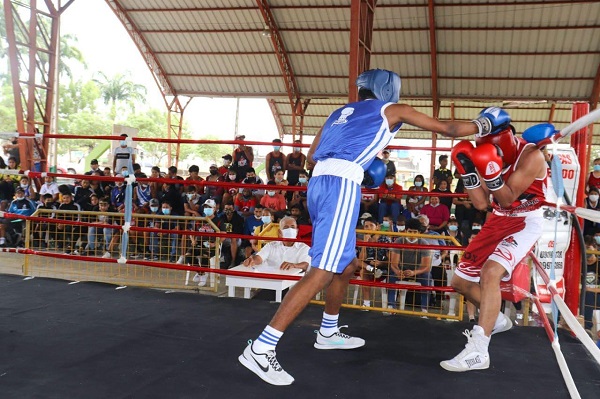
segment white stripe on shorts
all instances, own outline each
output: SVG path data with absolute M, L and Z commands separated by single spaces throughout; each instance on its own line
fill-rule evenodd
M 348 202 L 348 188 L 355 196 L 356 192 L 356 184 L 346 179 L 340 178 L 342 185 L 338 199 L 335 212 L 323 254 L 321 258 L 321 263 L 325 265 L 323 269 L 327 271 L 333 271 L 337 269 L 337 265 L 344 251 L 344 246 L 348 231 L 344 231 L 344 225 L 346 224 L 345 229 L 347 230 L 354 204 L 354 196 L 350 197 L 352 200 Z M 344 238 L 344 242 L 340 241 Z M 340 230 L 340 224 L 342 227 Z

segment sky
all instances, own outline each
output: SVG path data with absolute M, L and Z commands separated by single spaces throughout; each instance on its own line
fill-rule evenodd
M 102 71 L 109 77 L 119 73 L 130 72 L 134 82 L 145 85 L 148 91 L 147 104 L 154 108 L 167 110 L 162 95 L 138 49 L 121 23 L 104 0 L 75 0 L 61 16 L 61 34 L 71 34 L 76 36 L 78 40 L 76 46 L 81 50 L 88 65 L 88 71 L 79 71 L 83 78 L 91 79 L 95 71 Z M 210 134 L 215 134 L 226 139 L 234 139 L 235 129 L 236 99 L 212 98 L 193 98 L 184 112 L 184 120 L 190 125 L 194 139 Z M 279 135 L 266 99 L 240 99 L 238 133 L 246 135 L 246 140 L 263 140 L 266 136 L 275 138 Z

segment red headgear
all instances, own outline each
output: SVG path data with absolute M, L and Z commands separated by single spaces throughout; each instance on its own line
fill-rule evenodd
M 476 145 L 478 146 L 485 143 L 489 143 L 498 146 L 501 150 L 503 154 L 503 161 L 507 164 L 512 164 L 516 161 L 518 150 L 518 139 L 515 135 L 514 129 L 511 125 L 497 134 L 489 134 L 483 137 L 476 137 Z

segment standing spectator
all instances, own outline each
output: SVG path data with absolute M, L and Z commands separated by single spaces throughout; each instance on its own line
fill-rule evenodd
M 104 175 L 103 171 L 99 168 L 99 163 L 97 159 L 92 159 L 90 162 L 90 170 L 84 173 L 87 175 L 91 175 L 95 173 L 97 171 L 101 173 L 100 175 L 102 176 Z
M 273 145 L 273 151 L 267 154 L 265 160 L 265 171 L 267 175 L 267 180 L 275 180 L 275 172 L 282 171 L 284 174 L 287 169 L 287 161 L 285 155 L 281 151 L 281 145 L 282 141 L 279 139 L 275 139 L 272 141 Z
M 441 233 L 445 228 L 447 224 L 450 217 L 450 213 L 447 207 L 440 204 L 440 198 L 435 196 L 431 196 L 429 200 L 429 204 L 425 205 L 420 211 L 420 215 L 426 215 L 429 220 L 429 224 L 428 229 L 436 232 Z
M 441 180 L 436 187 L 432 191 L 432 192 L 441 193 L 450 193 L 448 182 L 445 180 Z M 441 204 L 445 206 L 448 210 L 450 213 L 453 202 L 453 197 L 445 196 L 441 197 L 438 197 Z
M 379 223 L 383 222 L 383 217 L 388 214 L 392 215 L 393 222 L 396 223 L 399 215 L 404 210 L 401 204 L 402 198 L 402 194 L 399 192 L 402 191 L 402 187 L 395 182 L 395 175 L 388 174 L 385 178 L 385 180 L 378 189 L 383 192 L 379 195 L 378 218 Z
M 427 193 L 428 189 L 424 185 L 424 176 L 420 174 L 415 176 L 413 181 L 415 185 L 409 187 L 409 191 L 413 191 L 421 193 Z M 415 204 L 416 210 L 419 211 L 425 204 L 427 197 L 426 195 L 420 195 L 414 194 L 416 195 L 407 195 L 407 202 L 411 199 L 415 199 L 417 200 Z
M 51 194 L 53 199 L 55 203 L 56 202 L 58 201 L 58 184 L 54 181 L 54 177 L 52 176 L 47 176 L 45 177 L 44 178 L 44 183 L 40 189 L 40 197 L 46 194 Z
M 600 212 L 600 203 L 599 199 L 600 197 L 599 193 L 600 193 L 599 189 L 595 187 L 590 187 L 589 189 L 587 198 L 585 200 L 585 208 L 595 210 Z M 598 227 L 598 223 L 585 219 L 584 222 L 584 235 L 593 235 Z
M 20 165 L 20 155 L 18 141 L 18 137 L 14 137 L 10 138 L 9 143 L 5 144 L 3 147 L 5 153 L 9 158 L 11 157 L 15 158 L 16 165 Z
M 302 148 L 299 146 L 293 146 L 293 152 L 287 155 L 286 161 L 287 179 L 290 185 L 297 185 L 299 181 L 299 177 L 300 172 L 305 172 L 306 156 L 302 152 Z M 294 143 L 297 144 L 301 144 L 301 140 L 295 140 Z
M 189 175 L 186 180 L 188 181 L 192 181 L 200 183 L 205 180 L 203 178 L 199 176 L 199 167 L 196 165 L 191 165 L 188 170 L 189 174 Z M 203 189 L 203 185 L 199 184 L 195 184 L 194 187 L 196 188 L 195 192 L 202 196 L 204 190 Z
M 390 155 L 389 151 L 386 149 L 382 151 L 382 160 L 386 166 L 387 170 L 386 172 L 386 176 L 389 175 L 393 175 L 395 178 L 396 174 L 396 168 L 394 162 L 390 160 Z
M 470 232 L 471 226 L 475 216 L 476 210 L 473 206 L 469 197 L 455 197 L 452 199 L 455 206 L 455 215 L 459 225 L 459 227 L 465 237 Z M 455 191 L 456 194 L 466 194 L 463 181 L 458 171 L 455 171 L 455 177 L 458 179 Z
M 128 134 L 121 134 L 122 139 L 121 139 L 119 147 L 115 148 L 113 156 L 113 164 L 112 166 L 115 173 L 119 173 L 124 167 L 129 171 L 130 166 L 132 168 L 131 171 L 133 171 L 132 165 L 135 161 L 136 156 L 133 148 L 128 146 L 127 140 Z
M 167 175 L 166 178 L 169 179 L 175 180 L 179 180 L 183 181 L 184 180 L 180 175 L 179 177 L 177 167 L 174 166 L 170 166 L 167 171 Z M 171 183 L 180 194 L 183 194 L 184 185 L 179 183 Z
M 440 155 L 438 159 L 440 164 L 440 167 L 434 171 L 433 179 L 434 181 L 434 187 L 438 187 L 440 182 L 444 180 L 448 182 L 448 187 L 450 187 L 453 179 L 453 175 L 450 169 L 447 168 L 448 164 L 448 155 Z
M 161 191 L 162 183 L 158 182 L 150 182 L 149 186 L 150 186 L 151 199 L 152 198 L 153 198 L 157 199 L 159 196 Z M 150 178 L 157 179 L 161 177 L 161 172 L 159 167 L 154 165 L 151 169 L 151 174 Z
M 238 147 L 234 151 L 232 154 L 233 164 L 232 162 L 232 167 L 236 169 L 239 180 L 237 181 L 241 181 L 246 174 L 247 171 L 252 165 L 254 158 L 252 147 L 244 145 L 243 143 L 240 143 Z M 238 141 L 242 141 L 245 139 L 245 135 L 237 135 L 234 139 Z
M 587 176 L 585 188 L 587 193 L 590 188 L 594 187 L 595 188 L 600 189 L 600 158 L 596 158 L 595 160 L 594 158 L 592 170 L 588 176 Z
M 232 165 L 232 155 L 228 154 L 227 154 L 222 157 L 223 161 L 222 160 L 223 164 L 218 169 L 218 175 L 220 176 L 224 176 L 228 171 Z

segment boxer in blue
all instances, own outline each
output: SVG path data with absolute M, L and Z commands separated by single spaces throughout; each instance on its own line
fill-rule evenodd
M 375 69 L 363 72 L 355 81 L 359 91 L 359 101 L 345 105 L 331 114 L 313 142 L 307 156 L 308 161 L 314 165 L 313 176 L 309 182 L 307 198 L 309 211 L 313 226 L 310 272 L 294 286 L 286 296 L 269 324 L 254 342 L 250 341 L 239 359 L 242 364 L 265 381 L 274 385 L 290 385 L 295 379 L 283 369 L 277 360 L 275 351 L 276 345 L 286 329 L 319 291 L 326 289 L 326 302 L 322 321 L 314 346 L 318 349 L 352 349 L 364 346 L 365 340 L 342 333 L 338 324 L 338 315 L 348 284 L 358 265 L 355 256 L 356 235 L 355 230 L 359 211 L 361 184 L 365 175 L 382 183 L 386 169 L 372 166 L 375 156 L 389 144 L 404 123 L 451 137 L 457 137 L 494 132 L 510 123 L 508 116 L 505 112 L 496 108 L 484 110 L 477 120 L 470 122 L 448 121 L 442 122 L 419 112 L 407 105 L 398 104 L 401 84 L 399 75 L 391 71 Z

